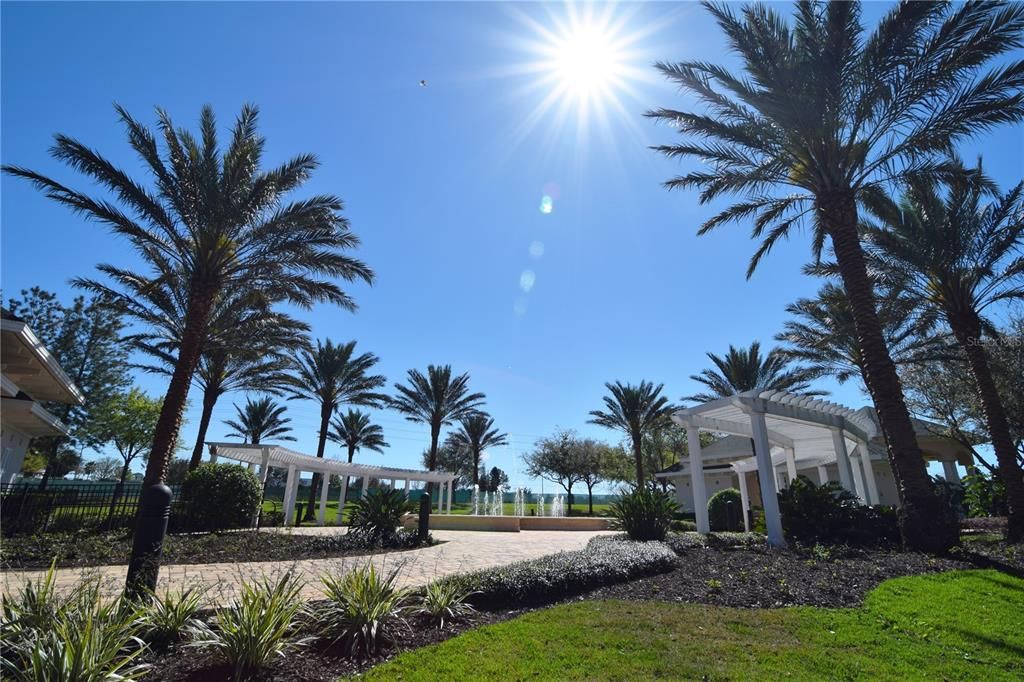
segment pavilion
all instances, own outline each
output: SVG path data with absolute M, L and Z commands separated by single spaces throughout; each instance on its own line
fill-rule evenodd
M 748 483 L 748 474 L 755 477 L 770 545 L 785 546 L 776 492 L 798 476 L 800 471 L 815 472 L 820 484 L 835 480 L 866 504 L 898 504 L 898 496 L 880 431 L 871 408 L 856 410 L 825 400 L 778 391 L 749 391 L 673 412 L 672 421 L 687 430 L 689 461 L 655 474 L 659 478 L 675 482 L 678 496 L 684 496 L 684 483 L 690 490 L 698 532 L 709 533 L 707 479 L 722 487 L 735 475 L 738 479 L 745 527 L 748 531 L 752 492 Z M 913 420 L 926 458 L 943 462 L 946 479 L 955 480 L 957 462 L 970 467 L 974 461 L 969 448 L 941 436 L 926 422 Z M 706 448 L 700 446 L 700 430 L 728 436 Z M 692 471 L 702 471 L 705 476 L 690 476 Z
M 279 445 L 208 442 L 210 461 L 215 463 L 220 458 L 230 459 L 248 465 L 249 470 L 257 475 L 264 486 L 271 467 L 287 469 L 284 504 L 286 526 L 294 523 L 296 502 L 301 474 L 305 472 L 322 474 L 317 524 L 321 526 L 325 524 L 330 475 L 341 476 L 342 484 L 339 500 L 345 500 L 349 477 L 360 477 L 363 491 L 367 490 L 370 479 L 389 480 L 392 488 L 397 490 L 397 482 L 402 481 L 405 494 L 410 495 L 410 482 L 437 483 L 441 487 L 437 500 L 438 513 L 445 508 L 450 514 L 454 491 L 453 486 L 455 476 L 447 472 L 414 470 L 344 462 L 339 460 L 320 458 L 294 451 Z M 340 524 L 342 518 L 340 513 L 336 521 Z

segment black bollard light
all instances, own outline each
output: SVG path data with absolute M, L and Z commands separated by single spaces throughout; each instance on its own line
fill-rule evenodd
M 425 492 L 420 499 L 418 531 L 418 541 L 421 545 L 426 542 L 429 534 L 429 520 L 432 504 L 431 496 L 429 492 Z
M 166 535 L 172 498 L 172 490 L 161 482 L 143 489 L 141 496 L 126 584 L 126 594 L 131 597 L 140 597 L 156 589 L 163 544 Z

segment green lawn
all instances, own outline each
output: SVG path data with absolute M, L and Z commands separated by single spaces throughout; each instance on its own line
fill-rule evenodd
M 336 521 L 339 503 L 335 495 L 327 504 L 325 517 L 327 525 L 333 525 Z M 263 512 L 281 512 L 283 508 L 283 501 L 279 499 L 265 499 L 263 503 Z M 471 504 L 453 503 L 452 514 L 469 514 L 471 510 Z M 608 504 L 594 504 L 594 516 L 603 516 L 608 515 Z M 580 516 L 587 515 L 588 507 L 585 503 L 581 505 L 573 505 L 573 516 Z M 504 514 L 509 515 L 513 514 L 514 507 L 513 503 L 504 503 Z M 526 505 L 526 514 L 529 515 L 535 508 L 535 504 Z M 305 522 L 301 524 L 307 526 L 316 525 L 315 517 L 314 520 Z M 302 499 L 302 509 L 305 509 L 306 499 Z M 350 508 L 352 500 L 349 500 L 348 507 Z M 318 501 L 316 507 L 320 506 Z
M 993 571 L 965 571 L 889 580 L 870 593 L 864 607 L 855 609 L 794 608 L 759 610 L 654 602 L 584 601 L 537 611 L 504 623 L 477 629 L 437 645 L 405 653 L 366 674 L 369 679 L 649 679 L 659 677 L 682 679 L 754 679 L 1021 680 L 1024 676 L 1024 581 Z
M 581 503 L 578 497 L 573 506 L 572 513 L 573 516 L 584 516 L 588 515 L 588 506 L 584 495 Z M 468 514 L 472 512 L 472 507 L 471 503 L 453 503 L 452 508 L 452 514 Z M 604 504 L 594 503 L 593 508 L 594 516 L 605 516 L 609 514 L 609 504 Z M 503 503 L 503 515 L 512 515 L 514 511 L 514 503 Z M 536 511 L 536 503 L 530 503 L 525 505 L 525 512 L 527 516 Z M 550 499 L 546 508 L 548 513 L 550 513 Z

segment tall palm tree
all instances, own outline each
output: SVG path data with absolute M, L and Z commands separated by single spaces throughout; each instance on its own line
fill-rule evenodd
M 106 227 L 133 246 L 140 260 L 127 268 L 104 264 L 97 268 L 114 283 L 109 286 L 90 280 L 78 281 L 81 286 L 108 293 L 114 301 L 129 297 L 120 287 L 146 269 L 151 279 L 179 278 L 185 288 L 185 317 L 175 366 L 164 398 L 145 475 L 143 495 L 127 580 L 129 591 L 155 586 L 166 523 L 167 491 L 160 487 L 177 443 L 188 394 L 217 297 L 236 288 L 262 289 L 273 287 L 291 304 L 306 308 L 319 301 L 329 301 L 350 310 L 356 308 L 353 299 L 338 285 L 337 280 L 373 282 L 373 270 L 345 253 L 360 243 L 341 214 L 342 200 L 330 195 L 317 195 L 291 202 L 287 197 L 307 181 L 319 163 L 314 155 L 299 155 L 270 170 L 262 170 L 264 141 L 257 131 L 258 109 L 245 105 L 232 128 L 226 148 L 220 146 L 214 112 L 208 105 L 201 110 L 198 137 L 174 126 L 169 114 L 157 109 L 157 132 L 150 130 L 120 106 L 116 108 L 131 147 L 151 173 L 151 188 L 136 180 L 92 148 L 72 138 L 57 134 L 51 155 L 100 185 L 104 194 L 94 197 L 24 167 L 3 166 L 4 172 L 27 179 L 51 199 Z
M 356 452 L 364 448 L 381 454 L 389 445 L 384 439 L 383 430 L 380 425 L 372 423 L 370 415 L 360 410 L 349 409 L 345 414 L 339 414 L 335 416 L 330 425 L 333 430 L 328 433 L 329 440 L 347 447 L 348 462 L 351 463 Z
M 699 374 L 691 375 L 690 379 L 704 385 L 707 390 L 683 398 L 684 401 L 706 402 L 748 391 L 778 390 L 809 396 L 820 396 L 826 393 L 810 388 L 810 383 L 816 375 L 812 370 L 800 367 L 792 367 L 787 357 L 776 348 L 762 356 L 759 342 L 755 341 L 747 348 L 737 348 L 731 345 L 723 357 L 710 352 L 706 354 L 715 367 L 702 370 Z
M 864 377 L 864 362 L 858 342 L 852 312 L 843 287 L 827 282 L 813 298 L 800 298 L 785 309 L 792 317 L 775 339 L 787 344 L 776 351 L 785 359 L 796 362 L 805 362 L 809 373 L 814 376 L 831 375 L 844 384 L 850 377 Z M 921 310 L 916 301 L 906 295 L 899 286 L 876 289 L 878 300 L 878 316 L 891 357 L 896 365 L 924 362 L 947 354 L 945 336 L 931 333 L 935 323 L 935 316 Z
M 976 172 L 951 181 L 946 192 L 935 183 L 924 180 L 909 182 L 903 202 L 883 201 L 870 206 L 877 221 L 865 221 L 864 230 L 883 269 L 899 278 L 909 293 L 939 314 L 949 326 L 968 361 L 1006 491 L 1009 510 L 1009 537 L 1014 541 L 1024 538 L 1024 472 L 1019 466 L 1003 400 L 996 385 L 984 341 L 986 336 L 998 340 L 998 333 L 984 315 L 987 309 L 998 302 L 1024 299 L 1024 257 L 1020 256 L 1024 240 L 1024 182 L 982 206 L 988 182 L 981 176 L 980 164 Z
M 225 436 L 229 438 L 235 437 L 242 438 L 244 442 L 255 445 L 260 443 L 267 439 L 274 439 L 284 441 L 295 441 L 294 437 L 287 435 L 292 430 L 289 424 L 292 419 L 283 417 L 286 407 L 278 404 L 269 396 L 255 401 L 248 399 L 243 409 L 234 403 L 237 416 L 237 420 L 227 419 L 222 422 L 235 431 Z
M 441 428 L 478 412 L 486 396 L 482 392 L 471 393 L 468 386 L 469 374 L 463 374 L 453 377 L 450 365 L 439 366 L 429 365 L 426 375 L 412 368 L 407 373 L 407 385 L 396 383 L 394 387 L 398 395 L 389 399 L 389 405 L 403 414 L 407 420 L 430 425 L 431 441 L 427 465 L 430 471 L 436 470 L 439 439 Z M 433 489 L 432 482 L 427 488 L 431 493 Z
M 196 442 L 189 463 L 190 471 L 199 465 L 213 410 L 221 396 L 232 391 L 261 392 L 280 396 L 291 365 L 290 353 L 308 345 L 308 325 L 270 307 L 276 291 L 234 291 L 217 299 L 193 379 L 194 386 L 202 392 L 202 409 Z M 125 284 L 132 294 L 130 315 L 148 322 L 146 331 L 131 336 L 128 340 L 144 354 L 156 360 L 156 364 L 135 364 L 145 371 L 169 376 L 173 373 L 185 315 L 184 302 L 180 297 L 181 287 L 140 279 Z
M 652 430 L 664 425 L 669 418 L 673 408 L 666 397 L 660 395 L 664 384 L 654 385 L 646 380 L 637 385 L 616 383 L 605 383 L 610 395 L 603 398 L 607 411 L 593 411 L 589 413 L 592 418 L 588 422 L 624 432 L 631 440 L 638 486 L 645 482 L 643 447 L 643 437 Z
M 909 177 L 945 176 L 951 169 L 944 156 L 960 139 L 1024 118 L 1024 99 L 1020 95 L 1024 62 L 1015 60 L 986 72 L 985 67 L 996 57 L 1019 48 L 1024 16 L 1022 4 L 900 2 L 868 33 L 861 23 L 859 2 L 798 2 L 792 25 L 772 7 L 761 4 L 743 6 L 739 15 L 726 5 L 705 3 L 743 64 L 741 74 L 703 61 L 658 64 L 659 71 L 703 104 L 699 113 L 660 109 L 647 114 L 671 124 L 687 139 L 657 149 L 672 158 L 691 157 L 702 162 L 696 169 L 666 183 L 669 188 L 699 188 L 701 203 L 732 194 L 743 198 L 703 223 L 701 234 L 730 221 L 753 221 L 752 238 L 763 240 L 751 261 L 747 276 L 779 240 L 788 237 L 793 226 L 809 221 L 816 256 L 830 240 L 850 302 L 865 365 L 867 386 L 874 402 L 902 499 L 901 530 L 905 543 L 918 549 L 944 551 L 957 541 L 957 527 L 945 519 L 927 474 L 894 365 L 885 345 L 858 231 L 858 201 L 887 192 L 895 181 Z
M 460 419 L 458 429 L 450 434 L 446 440 L 447 444 L 453 447 L 459 448 L 470 453 L 473 463 L 474 479 L 473 483 L 479 484 L 480 461 L 482 452 L 490 448 L 503 446 L 508 444 L 507 435 L 494 427 L 494 419 L 485 413 L 479 412 Z
M 317 458 L 323 458 L 332 415 L 342 404 L 379 407 L 387 397 L 376 391 L 386 383 L 385 376 L 369 374 L 380 359 L 372 353 L 355 354 L 356 341 L 336 345 L 329 339 L 324 342 L 317 341 L 316 348 L 303 351 L 294 358 L 295 374 L 289 379 L 288 390 L 294 398 L 308 399 L 318 402 L 320 406 L 320 425 L 318 435 Z M 313 518 L 320 475 L 314 472 L 304 520 L 309 520 Z

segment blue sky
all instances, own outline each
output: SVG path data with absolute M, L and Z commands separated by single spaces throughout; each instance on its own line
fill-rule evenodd
M 573 94 L 553 95 L 550 69 L 531 67 L 544 59 L 542 46 L 569 21 L 566 5 L 477 3 L 207 4 L 2 3 L 2 162 L 29 166 L 79 187 L 89 186 L 45 153 L 56 131 L 77 137 L 135 173 L 139 170 L 110 106 L 116 101 L 147 122 L 158 104 L 181 125 L 193 128 L 201 105 L 211 103 L 226 127 L 245 101 L 259 105 L 269 164 L 301 152 L 316 152 L 323 166 L 302 193 L 331 192 L 343 197 L 354 230 L 364 242 L 357 254 L 378 272 L 376 285 L 350 287 L 361 308 L 355 315 L 323 305 L 304 315 L 317 337 L 359 341 L 359 349 L 380 355 L 380 371 L 398 382 L 409 368 L 446 363 L 471 374 L 473 388 L 487 393 L 487 408 L 513 441 L 489 460 L 511 473 L 513 484 L 525 483 L 518 454 L 558 426 L 615 442 L 619 435 L 585 423 L 588 410 L 599 408 L 605 380 L 662 381 L 673 400 L 696 390 L 689 376 L 706 366 L 705 352 L 772 338 L 785 321 L 785 304 L 814 292 L 819 283 L 798 274 L 810 251 L 803 233 L 777 248 L 749 283 L 743 275 L 754 245 L 740 225 L 697 239 L 696 229 L 713 209 L 699 206 L 694 193 L 668 192 L 659 185 L 680 169 L 647 148 L 673 136 L 641 116 L 649 108 L 687 104 L 650 68 L 653 61 L 700 58 L 729 63 L 721 35 L 697 4 L 603 5 L 622 44 L 620 85 L 581 127 Z M 130 267 L 136 262 L 128 245 L 44 199 L 26 184 L 2 178 L 2 284 L 4 299 L 34 284 L 71 298 L 70 277 L 92 275 L 99 261 Z M 984 152 L 987 169 L 1004 187 L 1024 176 L 1024 142 L 1020 128 L 1003 128 L 963 147 L 968 158 Z M 390 412 L 377 415 L 392 446 L 385 456 L 364 452 L 361 462 L 417 467 L 428 431 Z M 294 400 L 288 407 L 301 451 L 315 451 L 316 406 Z M 856 407 L 866 403 L 857 386 L 821 382 L 835 400 Z M 229 432 L 219 421 L 232 414 L 241 394 L 220 401 L 209 436 L 217 440 Z M 199 411 L 192 408 L 182 437 L 191 448 Z M 160 381 L 141 375 L 137 383 L 155 395 L 163 392 Z M 869 2 L 864 17 L 870 23 L 889 5 Z M 540 211 L 544 194 L 553 196 L 551 213 Z

